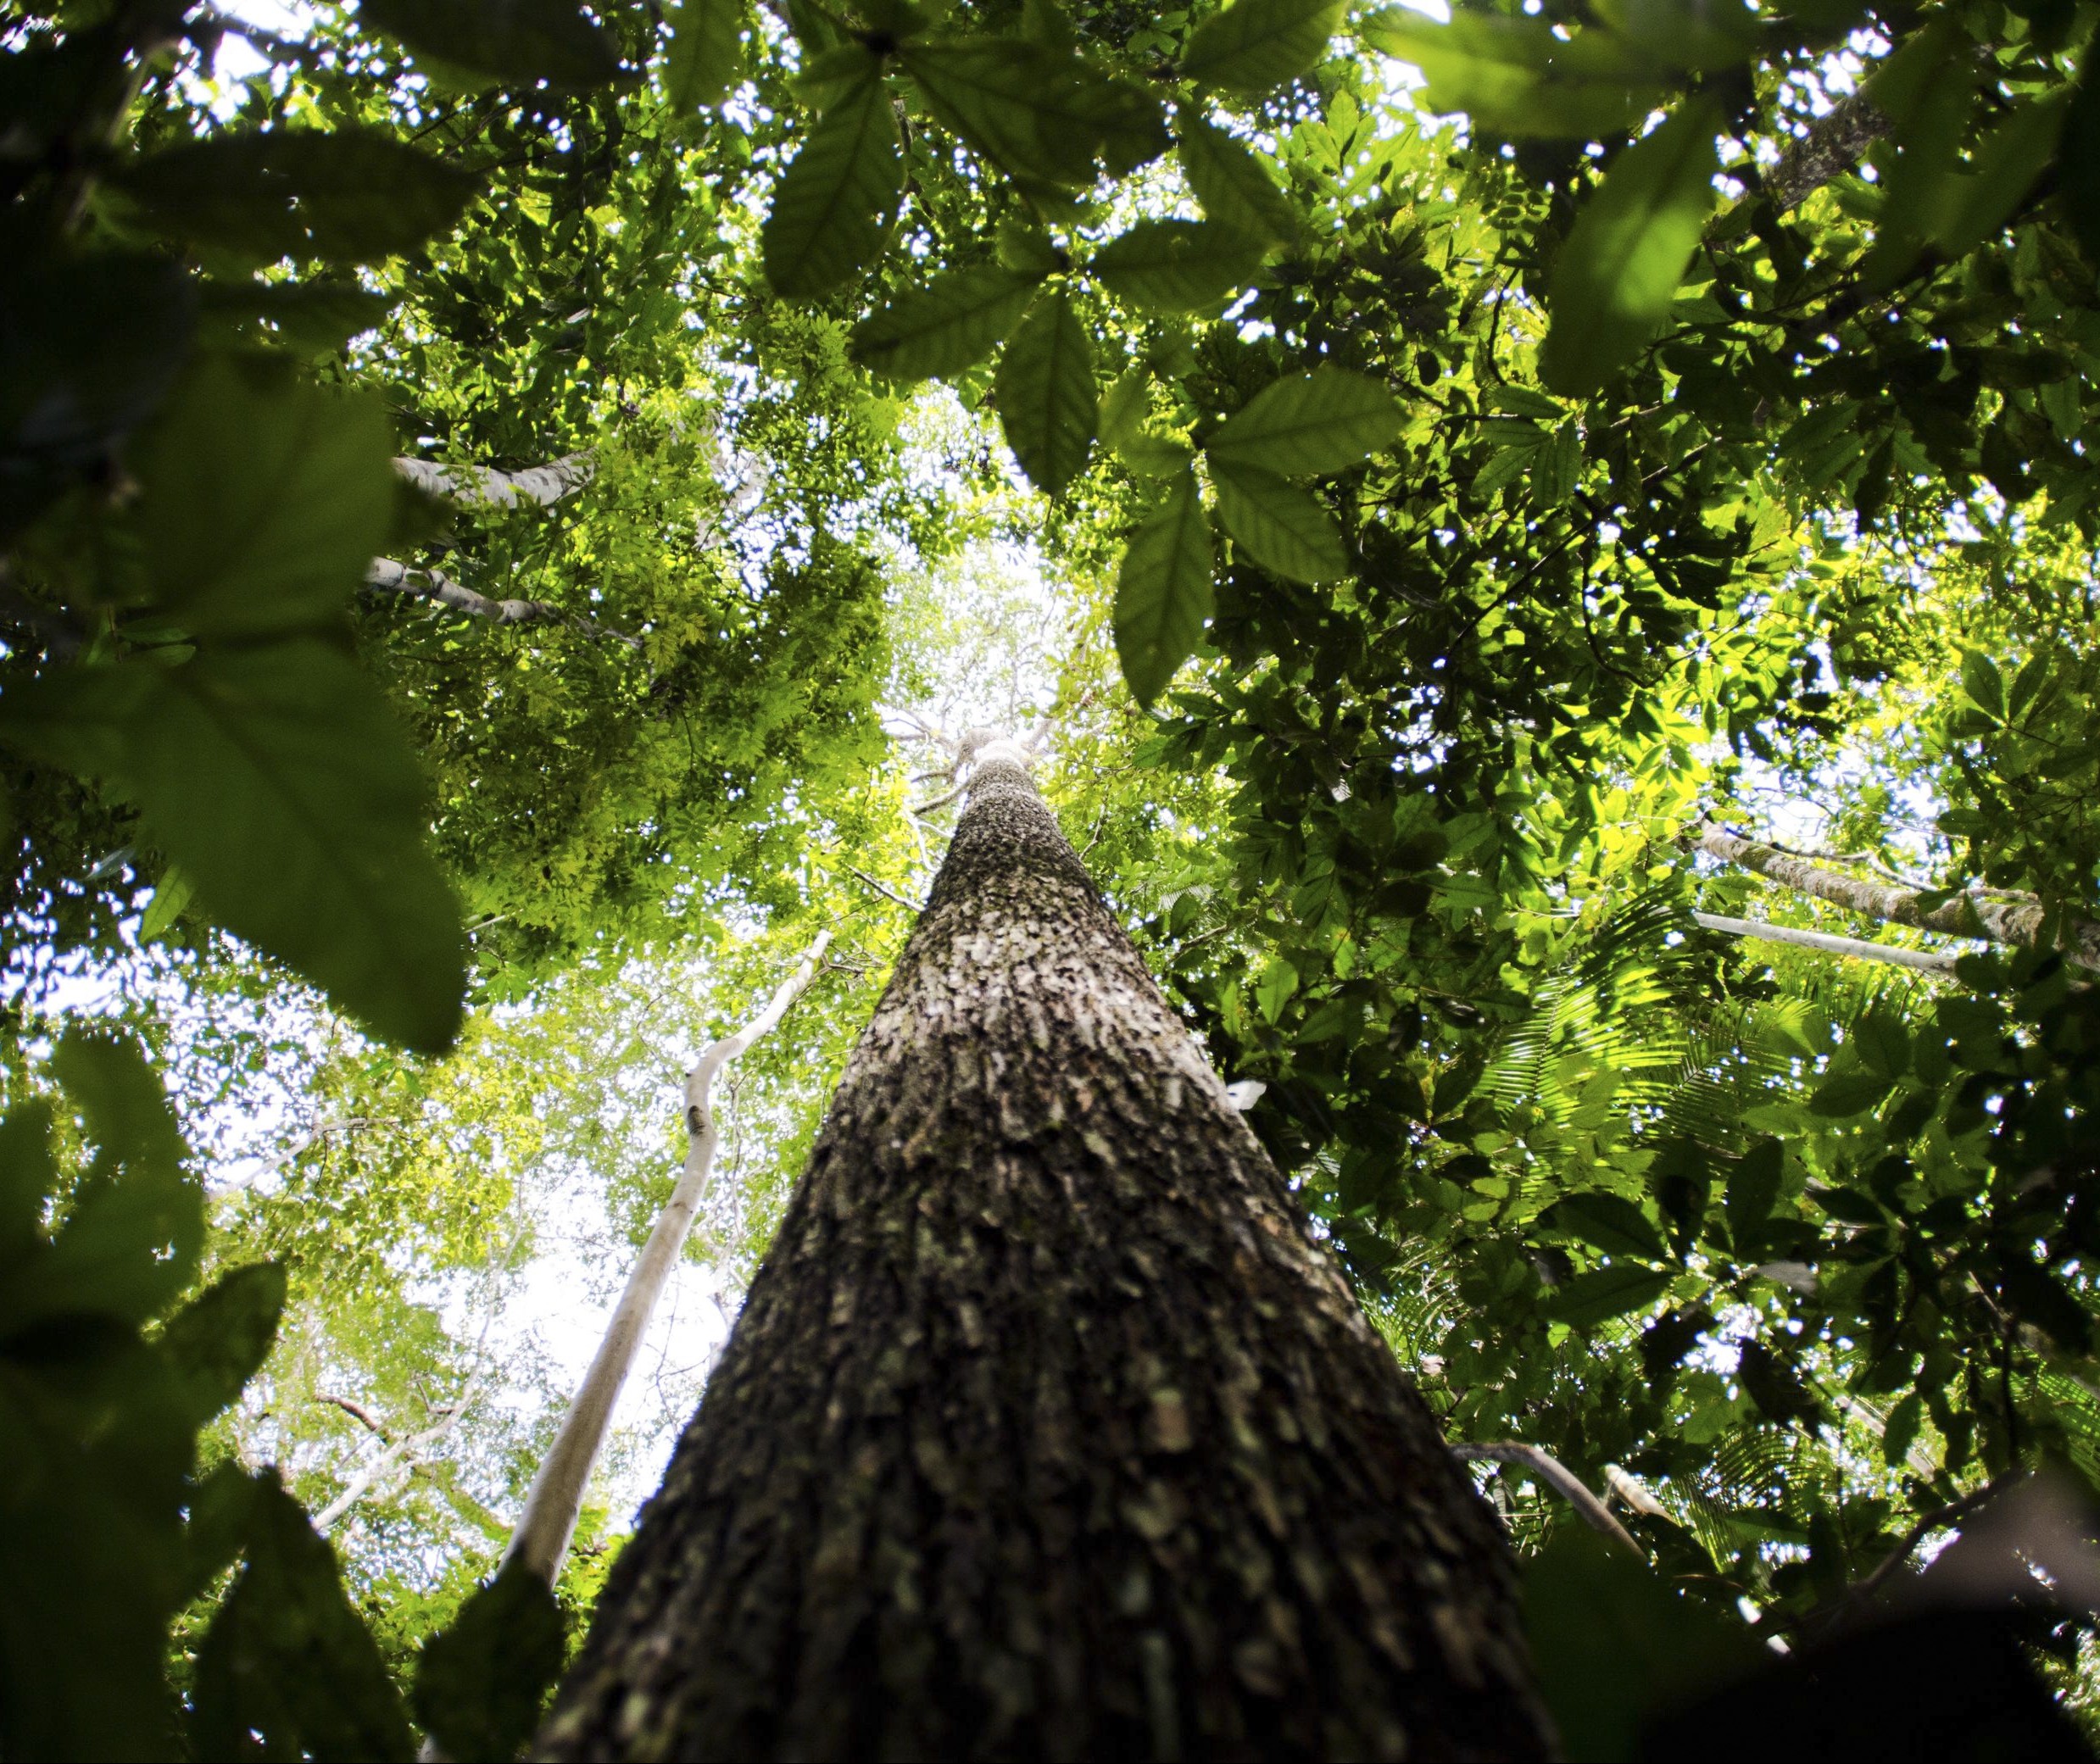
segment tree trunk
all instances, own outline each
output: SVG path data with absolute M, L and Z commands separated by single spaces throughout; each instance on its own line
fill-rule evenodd
M 1550 1748 L 1514 1618 L 1511 1563 L 1496 1523 L 1184 1027 L 1169 1011 L 1030 783 L 1020 749 L 999 743 L 978 756 L 966 810 L 929 902 L 858 1050 L 704 1401 L 612 1579 L 539 1744 L 552 1758 L 1540 1756 Z

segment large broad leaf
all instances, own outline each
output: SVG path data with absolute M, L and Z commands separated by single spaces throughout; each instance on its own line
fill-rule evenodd
M 1193 473 L 1184 471 L 1174 482 L 1164 505 L 1134 534 L 1119 570 L 1113 613 L 1114 637 L 1126 682 L 1140 704 L 1150 704 L 1194 649 L 1212 609 L 1213 547 Z
M 618 55 L 611 39 L 571 0 L 359 0 L 359 18 L 453 69 L 471 70 L 507 83 L 531 85 L 543 79 L 565 86 L 593 86 L 608 83 L 620 75 Z
M 1180 71 L 1185 77 L 1250 97 L 1261 97 L 1278 85 L 1309 70 L 1319 61 L 1345 11 L 1344 0 L 1239 0 L 1199 26 L 1190 36 L 1181 57 Z
M 936 115 L 1000 167 L 1022 181 L 1073 190 L 1089 185 L 1114 88 L 1074 56 L 1056 54 L 1024 38 L 987 37 L 906 42 L 899 47 L 896 58 L 918 83 Z
M 1167 313 L 1195 312 L 1219 304 L 1257 277 L 1267 248 L 1263 239 L 1214 222 L 1162 220 L 1141 221 L 1096 252 L 1088 267 L 1112 292 L 1147 310 Z
M 395 303 L 393 295 L 367 290 L 336 280 L 306 282 L 204 283 L 200 291 L 202 309 L 206 316 L 225 322 L 253 324 L 265 337 L 309 357 L 339 351 L 353 337 L 378 326 Z
M 456 1034 L 464 984 L 464 943 L 452 892 L 423 845 L 427 810 L 417 765 L 382 698 L 354 662 L 330 643 L 298 638 L 230 651 L 203 649 L 179 667 L 138 660 L 57 673 L 9 696 L 6 738 L 30 752 L 114 779 L 137 803 L 147 832 L 195 882 L 199 902 L 220 923 L 289 964 L 379 1034 L 421 1050 L 442 1051 Z
M 1630 1253 L 1658 1261 L 1667 1259 L 1668 1250 L 1657 1227 L 1634 1202 L 1608 1193 L 1595 1192 L 1568 1195 L 1547 1211 L 1544 1220 L 1555 1229 L 1567 1231 L 1592 1246 L 1613 1255 Z
M 1948 258 L 1961 257 L 2005 225 L 2056 154 L 2073 93 L 2066 87 L 2020 103 L 1980 142 L 1971 157 L 1971 173 L 1954 177 L 1936 231 L 1936 243 Z
M 1624 46 L 1602 31 L 1578 30 L 1570 39 L 1558 36 L 1547 19 L 1515 19 L 1471 10 L 1457 12 L 1448 24 L 1440 24 L 1408 7 L 1393 6 L 1370 15 L 1357 28 L 1371 46 L 1419 68 L 1428 81 L 1418 103 L 1434 114 L 1463 112 L 1483 131 L 1500 136 L 1589 138 L 1623 133 L 1669 100 L 1670 90 L 1641 77 L 1645 68 L 1629 58 Z
M 222 134 L 163 149 L 115 170 L 110 179 L 158 231 L 267 262 L 285 256 L 369 263 L 412 251 L 454 224 L 480 184 L 477 177 L 376 130 L 276 129 Z
M 141 487 L 136 526 L 155 599 L 194 632 L 247 636 L 320 626 L 339 615 L 387 537 L 398 493 L 391 425 L 375 401 L 333 396 L 287 375 L 262 372 L 226 358 L 209 358 L 193 372 L 133 454 L 132 468 Z
M 1554 268 L 1551 291 L 1551 325 L 1540 359 L 1541 377 L 1551 389 L 1568 397 L 1594 393 L 1638 351 L 1666 315 L 1713 203 L 1719 113 L 1710 99 L 1692 98 L 1653 132 L 1624 151 L 1612 164 L 1601 187 L 1585 205 Z
M 1309 583 L 1334 581 L 1348 572 L 1341 535 L 1331 515 L 1306 492 L 1274 473 L 1246 465 L 1214 465 L 1212 477 L 1220 516 L 1231 536 L 1257 563 L 1281 576 Z
M 671 35 L 664 73 L 666 92 L 674 107 L 688 110 L 719 104 L 737 79 L 743 63 L 742 36 L 745 14 L 743 0 L 678 0 L 670 17 Z
M 1247 465 L 1288 476 L 1324 475 L 1356 465 L 1390 441 L 1399 430 L 1402 415 L 1390 391 L 1365 376 L 1324 366 L 1273 381 L 1211 436 L 1206 449 L 1214 465 Z
M 866 75 L 825 112 L 779 182 L 760 236 L 766 275 L 777 292 L 789 298 L 812 299 L 839 287 L 875 258 L 901 192 L 902 169 L 896 120 L 888 92 L 872 60 Z
M 1178 151 L 1184 174 L 1209 219 L 1248 236 L 1284 244 L 1297 236 L 1298 222 L 1290 201 L 1247 145 L 1198 116 L 1184 115 L 1178 124 Z
M 1602 1268 L 1579 1276 L 1551 1294 L 1540 1306 L 1541 1316 L 1585 1331 L 1627 1313 L 1645 1308 L 1661 1297 L 1674 1277 L 1669 1271 L 1654 1271 L 1622 1264 Z
M 855 359 L 887 377 L 908 381 L 957 374 L 975 364 L 1010 332 L 1044 276 L 991 265 L 943 275 L 855 326 L 849 347 Z
M 1099 403 L 1092 345 L 1086 328 L 1062 287 L 1045 292 L 1030 310 L 1001 356 L 994 382 L 995 397 L 1005 437 L 1030 481 L 1049 495 L 1056 495 L 1083 470 L 1095 436 Z
M 536 1728 L 542 1705 L 564 1661 L 564 1626 L 560 1609 L 548 1584 L 514 1561 L 466 1600 L 450 1627 L 426 1641 L 418 1664 L 413 1698 L 419 1719 L 445 1754 L 455 1759 L 500 1759 L 515 1757 Z
M 2059 202 L 2065 218 L 2085 253 L 2088 266 L 2100 271 L 2100 58 L 2089 51 L 2085 57 L 2079 81 L 2064 118 L 2058 163 Z
M 283 1268 L 270 1261 L 241 1267 L 226 1275 L 169 1320 L 158 1344 L 181 1381 L 194 1424 L 201 1426 L 232 1402 L 262 1364 L 275 1340 L 287 1291 Z
M 407 1761 L 414 1750 L 408 1720 L 375 1641 L 344 1590 L 333 1553 L 296 1502 L 269 1472 L 254 1478 L 247 1517 L 247 1563 L 212 1622 L 197 1661 L 192 1755 L 217 1759 L 245 1756 Z

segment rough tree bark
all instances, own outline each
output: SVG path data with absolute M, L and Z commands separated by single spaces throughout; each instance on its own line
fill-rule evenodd
M 721 1362 L 607 1591 L 538 1745 L 548 1758 L 1114 1757 L 1534 1757 L 1550 1747 L 1514 1617 L 1510 1561 L 1495 1522 L 1192 1038 L 1165 1004 L 1029 782 L 1022 749 L 1000 743 L 977 754 L 965 810 L 930 900 L 855 1056 Z

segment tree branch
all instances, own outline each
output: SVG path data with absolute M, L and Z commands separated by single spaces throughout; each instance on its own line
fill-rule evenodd
M 505 625 L 560 624 L 594 637 L 621 643 L 638 655 L 643 649 L 639 639 L 543 601 L 493 598 L 462 586 L 437 570 L 409 565 L 394 559 L 377 559 L 369 566 L 363 587 L 370 594 L 391 593 L 422 599 L 460 615 Z
M 595 456 L 588 451 L 568 454 L 547 464 L 510 473 L 489 467 L 448 465 L 398 456 L 393 462 L 398 475 L 428 494 L 471 505 L 510 508 L 525 502 L 550 507 L 590 480 L 595 470 Z
M 1741 938 L 1807 948 L 1857 959 L 1898 965 L 1933 973 L 1952 974 L 1958 957 L 1946 953 L 1914 950 L 1805 929 L 1777 926 L 1763 921 L 1694 912 L 1691 918 L 1702 927 Z
M 688 1147 L 682 1173 L 630 1277 L 595 1356 L 555 1439 L 533 1479 L 506 1555 L 553 1584 L 569 1547 L 590 1477 L 608 1433 L 612 1414 L 640 1344 L 708 1188 L 720 1140 L 708 1098 L 713 1079 L 724 1066 L 774 1027 L 814 977 L 832 937 L 828 929 L 819 933 L 796 968 L 758 1015 L 737 1032 L 710 1044 L 688 1073 L 684 1088 Z
M 1854 166 L 1870 147 L 1890 131 L 1891 124 L 1884 113 L 1858 91 L 1842 98 L 1785 153 L 1763 179 L 1763 188 L 1779 214 L 1789 212 L 1816 191 Z
M 1704 853 L 1869 917 L 1952 935 L 2019 946 L 2059 949 L 2067 960 L 2086 968 L 2100 969 L 2100 922 L 2066 918 L 2060 944 L 2047 937 L 2048 911 L 2038 904 L 1998 901 L 1967 893 L 1929 910 L 1920 906 L 1919 892 L 1846 876 L 1709 825 L 1702 831 L 1696 844 Z
M 1522 1442 L 1458 1443 L 1449 1449 L 1462 1462 L 1493 1461 L 1524 1466 L 1566 1499 L 1592 1528 L 1617 1542 L 1645 1561 L 1646 1552 L 1594 1493 L 1556 1459 L 1538 1446 Z

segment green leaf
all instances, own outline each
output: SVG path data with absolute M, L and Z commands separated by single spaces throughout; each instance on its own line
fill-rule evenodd
M 1140 704 L 1150 704 L 1192 652 L 1212 609 L 1213 557 L 1209 531 L 1192 472 L 1184 472 L 1173 484 L 1161 509 L 1137 529 L 1119 570 L 1113 614 L 1114 638 L 1126 682 Z
M 195 879 L 198 899 L 218 922 L 290 964 L 377 1033 L 421 1050 L 442 1051 L 457 1032 L 464 982 L 464 944 L 451 889 L 423 846 L 426 800 L 416 765 L 383 699 L 353 662 L 329 643 L 298 637 L 227 652 L 201 651 L 179 667 L 140 660 L 56 673 L 10 695 L 5 735 L 17 747 L 113 777 L 132 794 L 153 840 Z
M 1267 248 L 1262 239 L 1212 222 L 1164 220 L 1141 221 L 1096 252 L 1087 267 L 1107 288 L 1144 309 L 1166 313 L 1196 312 L 1218 304 L 1253 281 L 1260 272 Z
M 1011 331 L 1043 276 L 994 266 L 950 272 L 907 294 L 855 327 L 849 349 L 855 360 L 887 377 L 907 381 L 955 375 L 973 365 Z
M 309 357 L 331 353 L 342 348 L 352 337 L 378 326 L 395 303 L 393 296 L 334 281 L 268 283 L 205 283 L 200 291 L 203 312 L 228 321 L 253 325 L 259 336 Z
M 1083 470 L 1095 437 L 1098 403 L 1092 342 L 1064 287 L 1049 289 L 1036 302 L 1005 348 L 994 377 L 994 394 L 1005 437 L 1029 480 L 1047 495 L 1056 496 Z
M 1666 315 L 1716 196 L 1712 180 L 1718 166 L 1715 140 L 1722 120 L 1712 100 L 1689 98 L 1663 125 L 1622 153 L 1583 209 L 1556 264 L 1551 281 L 1550 329 L 1540 357 L 1540 376 L 1550 388 L 1568 397 L 1594 392 L 1635 353 Z
M 1606 32 L 1578 29 L 1571 39 L 1559 37 L 1547 19 L 1512 19 L 1485 12 L 1461 10 L 1442 25 L 1407 7 L 1395 5 L 1362 19 L 1358 32 L 1372 47 L 1419 68 L 1428 82 L 1418 105 L 1434 114 L 1463 112 L 1485 133 L 1512 137 L 1602 138 L 1628 131 L 1669 100 L 1670 90 L 1642 76 L 1646 70 Z
M 420 54 L 434 57 L 449 67 L 471 70 L 506 84 L 529 86 L 543 79 L 559 85 L 588 86 L 610 83 L 621 74 L 617 52 L 610 37 L 569 0 L 359 0 L 359 20 L 393 36 Z
M 41 1098 L 19 1102 L 0 1121 L 0 1266 L 9 1266 L 46 1245 L 42 1214 L 59 1185 L 60 1176 L 50 1148 L 51 1110 Z
M 194 1424 L 201 1426 L 237 1399 L 242 1389 L 261 1366 L 275 1340 L 286 1296 L 286 1274 L 276 1262 L 259 1262 L 229 1272 L 170 1318 L 159 1337 L 159 1348 L 173 1366 L 185 1389 Z
M 1880 1101 L 1891 1087 L 1890 1079 L 1872 1072 L 1857 1071 L 1841 1073 L 1827 1078 L 1810 1096 L 1808 1106 L 1812 1113 L 1827 1118 L 1846 1118 L 1863 1112 Z
M 1847 1041 L 1869 1071 L 1891 1081 L 1901 1077 L 1911 1066 L 1908 1030 L 1897 1013 L 1886 1007 L 1877 1007 L 1867 1012 L 1852 1028 Z
M 1728 1173 L 1724 1199 L 1724 1211 L 1730 1236 L 1739 1253 L 1746 1253 L 1747 1241 L 1769 1218 L 1780 1191 L 1784 1172 L 1784 1144 L 1777 1138 L 1765 1138 L 1747 1151 Z
M 1675 1277 L 1670 1270 L 1657 1271 L 1621 1264 L 1597 1269 L 1579 1276 L 1553 1292 L 1539 1307 L 1542 1316 L 1586 1331 L 1618 1316 L 1646 1307 L 1660 1298 Z
M 1310 70 L 1322 58 L 1345 9 L 1343 0 L 1239 0 L 1204 22 L 1188 37 L 1178 70 L 1185 77 L 1251 98 L 1260 98 L 1278 86 Z
M 1971 157 L 1972 172 L 1955 176 L 1936 231 L 1936 242 L 1947 258 L 1960 258 L 2004 227 L 2056 153 L 2072 96 L 2069 88 L 2063 88 L 2020 103 L 1979 142 Z
M 776 187 L 771 209 L 760 232 L 765 273 L 772 287 L 784 298 L 808 301 L 843 286 L 875 258 L 902 192 L 902 166 L 896 120 L 887 87 L 872 61 L 863 81 L 826 110 Z
M 378 131 L 354 127 L 328 131 L 286 128 L 226 133 L 164 148 L 114 170 L 109 179 L 157 231 L 267 263 L 285 256 L 372 263 L 414 251 L 426 240 L 451 228 L 481 183 L 478 177 Z
M 513 1561 L 465 1601 L 450 1626 L 425 1641 L 418 1662 L 413 1697 L 417 1717 L 448 1756 L 460 1760 L 512 1758 L 532 1736 L 548 1691 L 560 1672 L 564 1658 L 564 1625 L 560 1605 L 544 1580 Z
M 680 110 L 688 111 L 719 105 L 742 72 L 742 37 L 745 18 L 743 0 L 678 0 L 670 14 L 671 39 L 665 65 L 665 88 L 671 103 Z
M 320 626 L 339 617 L 387 535 L 398 493 L 390 424 L 376 401 L 332 395 L 288 375 L 258 376 L 243 363 L 215 356 L 202 361 L 134 453 L 133 470 L 141 487 L 136 525 L 156 599 L 194 633 L 249 636 Z
M 62 1039 L 52 1057 L 52 1070 L 85 1122 L 97 1155 L 63 1216 L 48 1251 L 12 1275 L 0 1293 L 0 1335 L 13 1334 L 37 1318 L 68 1315 L 107 1316 L 136 1326 L 158 1312 L 194 1277 L 205 1232 L 202 1189 L 183 1168 L 187 1151 L 162 1089 L 135 1041 L 105 1032 L 75 1029 Z M 47 1180 L 48 1172 L 31 1158 L 16 1180 Z
M 1248 236 L 1284 245 L 1297 238 L 1300 225 L 1290 199 L 1271 177 L 1258 158 L 1245 143 L 1191 112 L 1182 116 L 1178 124 L 1178 150 L 1184 173 L 1209 220 Z
M 1384 387 L 1364 376 L 1323 365 L 1271 383 L 1212 435 L 1205 449 L 1214 467 L 1249 465 L 1288 476 L 1327 475 L 1352 467 L 1389 442 L 1399 431 L 1402 417 L 1397 402 Z
M 2006 690 L 2003 675 L 1992 659 L 1980 650 L 1965 649 L 1961 652 L 1960 675 L 1964 693 L 1975 704 L 1995 720 L 2003 721 L 2007 705 Z
M 1602 1191 L 1570 1194 L 1555 1205 L 1546 1216 L 1546 1222 L 1608 1254 L 1635 1254 L 1657 1261 L 1668 1260 L 1668 1253 L 1657 1227 L 1630 1199 Z
M 260 1736 L 262 1756 L 407 1761 L 414 1750 L 409 1723 L 376 1642 L 346 1595 L 333 1553 L 271 1472 L 255 1477 L 248 1518 L 247 1563 L 210 1625 L 197 1661 L 192 1739 L 193 1756 L 227 1758 L 255 1755 L 250 1733 Z
M 1765 1652 L 1746 1628 L 1676 1589 L 1649 1568 L 1585 1527 L 1557 1526 L 1546 1547 L 1523 1565 L 1523 1626 L 1535 1663 L 1538 1687 L 1554 1717 L 1566 1757 L 1585 1760 L 1629 1759 L 1640 1755 L 1638 1738 L 1647 1717 L 1707 1688 L 1756 1669 Z
M 2088 50 L 2082 61 L 2079 81 L 2066 110 L 2059 138 L 2057 173 L 2059 203 L 2065 220 L 2084 253 L 2088 267 L 2100 272 L 2100 58 Z
M 174 927 L 194 896 L 194 883 L 175 866 L 169 865 L 164 871 L 140 922 L 138 937 L 141 943 L 149 943 L 164 938 Z
M 1094 182 L 1094 164 L 1104 128 L 1102 80 L 1074 56 L 1056 54 L 1024 38 L 981 37 L 901 44 L 896 57 L 919 85 L 935 115 L 986 157 L 1021 181 L 1061 189 L 1081 189 Z
M 1259 564 L 1280 576 L 1309 583 L 1334 581 L 1348 573 L 1341 535 L 1332 516 L 1309 493 L 1276 474 L 1251 465 L 1217 464 L 1212 475 L 1219 514 L 1230 536 Z
M 1274 1025 L 1279 1019 L 1284 1008 L 1300 987 L 1300 977 L 1295 966 L 1279 953 L 1273 953 L 1267 959 L 1254 988 L 1257 1006 L 1263 1021 Z

